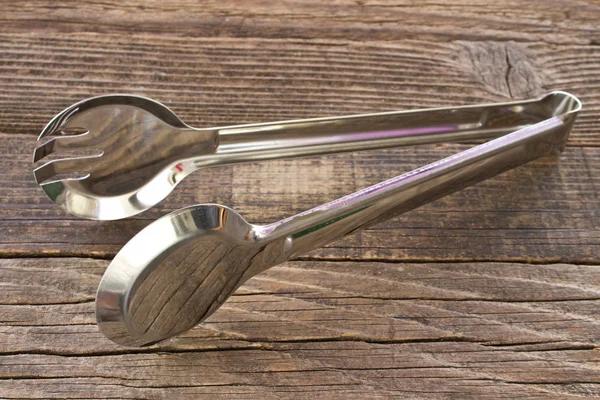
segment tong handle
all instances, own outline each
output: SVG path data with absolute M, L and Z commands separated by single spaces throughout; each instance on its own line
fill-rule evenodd
M 561 93 L 557 92 L 538 99 L 495 104 L 379 113 L 338 117 L 321 118 L 215 128 L 217 135 L 217 144 L 214 157 L 198 159 L 197 163 L 224 164 L 282 158 L 329 154 L 333 153 L 444 142 L 470 141 L 495 138 L 536 123 L 548 118 L 556 98 Z
M 563 150 L 576 115 L 581 105 L 578 99 L 568 93 L 558 92 L 546 97 L 547 118 L 537 123 L 430 164 L 278 222 L 263 227 L 263 234 L 284 238 L 285 251 L 289 258 L 296 256 L 339 239 L 344 236 L 415 208 L 543 156 L 558 153 Z

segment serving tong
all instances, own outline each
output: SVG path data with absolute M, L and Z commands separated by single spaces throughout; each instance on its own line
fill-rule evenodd
M 562 152 L 581 103 L 577 98 L 567 92 L 553 92 L 537 99 L 496 104 L 383 113 L 198 129 L 189 127 L 164 105 L 144 97 L 121 95 L 96 97 L 73 105 L 56 116 L 43 130 L 40 139 L 50 136 L 50 140 L 35 149 L 34 163 L 57 151 L 88 151 L 96 154 L 49 161 L 34 170 L 36 180 L 52 200 L 67 212 L 80 217 L 105 220 L 124 218 L 146 210 L 164 199 L 182 179 L 192 172 L 203 167 L 252 161 L 431 143 L 495 139 L 328 203 L 268 225 L 253 225 L 229 207 L 215 204 L 203 204 L 181 209 L 158 219 L 139 232 L 119 251 L 102 278 L 96 297 L 96 314 L 99 327 L 108 338 L 123 345 L 138 346 L 153 344 L 185 332 L 213 313 L 247 279 L 271 267 L 364 228 L 412 209 L 540 157 Z

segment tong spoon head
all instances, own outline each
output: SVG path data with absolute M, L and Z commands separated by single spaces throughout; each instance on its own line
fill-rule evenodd
M 214 311 L 250 276 L 271 266 L 275 258 L 269 256 L 266 250 L 269 246 L 261 237 L 258 229 L 244 220 L 238 213 L 227 207 L 218 205 L 196 205 L 164 216 L 144 229 L 125 245 L 107 269 L 99 286 L 96 298 L 96 314 L 99 327 L 108 338 L 120 344 L 134 346 L 149 345 L 174 336 L 195 326 Z
M 125 218 L 140 213 L 162 200 L 185 175 L 181 167 L 176 162 L 181 154 L 185 154 L 185 140 L 175 141 L 174 136 L 190 128 L 168 108 L 160 103 L 147 98 L 129 95 L 110 95 L 87 99 L 64 110 L 50 121 L 39 136 L 39 140 L 49 139 L 34 150 L 33 162 L 45 161 L 34 170 L 35 179 L 50 199 L 70 214 L 84 218 L 106 220 Z

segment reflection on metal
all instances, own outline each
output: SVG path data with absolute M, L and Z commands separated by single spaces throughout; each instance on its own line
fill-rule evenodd
M 177 162 L 175 153 L 186 147 L 185 140 L 174 140 L 160 160 L 150 154 L 167 142 L 156 136 L 165 134 L 187 138 L 204 135 L 206 142 L 198 147 L 206 150 L 206 156 L 189 153 L 201 165 L 391 146 L 477 138 L 498 137 L 493 140 L 302 213 L 265 226 L 250 224 L 231 208 L 214 204 L 198 205 L 179 210 L 155 221 L 132 238 L 115 257 L 101 281 L 96 300 L 96 314 L 100 328 L 105 335 L 117 343 L 136 346 L 151 344 L 177 335 L 195 326 L 212 313 L 247 279 L 279 263 L 334 241 L 346 235 L 402 213 L 545 155 L 558 154 L 564 147 L 581 103 L 573 96 L 563 92 L 554 92 L 538 100 L 495 105 L 290 122 L 201 131 L 173 125 L 174 115 L 163 114 L 147 138 L 130 125 L 118 119 L 121 112 L 113 110 L 114 105 L 101 109 L 117 115 L 117 125 L 124 127 L 118 137 L 111 139 L 100 138 L 95 144 L 122 143 L 120 134 L 138 133 L 139 144 L 151 143 L 141 164 L 121 175 L 122 181 L 112 179 L 110 174 L 91 175 L 91 181 L 65 182 L 65 200 L 61 205 L 70 211 L 69 200 L 87 196 L 90 207 L 81 213 L 89 217 L 122 217 L 146 208 L 152 204 L 131 201 L 137 191 L 147 185 L 158 185 L 158 191 L 171 186 L 156 181 L 152 174 Z M 140 104 L 131 99 L 126 112 L 135 114 L 127 119 L 150 121 L 159 118 L 159 113 L 148 114 L 150 106 L 139 110 Z M 124 192 L 128 197 L 113 210 L 105 211 L 105 200 L 119 198 Z M 186 172 L 191 163 L 182 161 L 183 168 Z M 104 132 L 110 138 L 110 129 Z

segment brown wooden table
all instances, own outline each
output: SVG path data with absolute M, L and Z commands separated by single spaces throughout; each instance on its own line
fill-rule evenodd
M 520 398 L 561 399 L 600 397 L 599 339 L 600 269 L 600 3 L 596 1 L 332 1 L 68 1 L 30 0 L 0 3 L 0 257 L 0 398 L 257 399 L 451 398 L 462 399 Z M 100 278 L 111 258 L 129 238 L 160 215 L 193 203 L 216 202 L 233 207 L 253 223 L 266 223 L 296 213 L 463 149 L 468 145 L 436 145 L 207 169 L 188 178 L 164 203 L 136 218 L 113 222 L 84 221 L 65 215 L 45 197 L 32 178 L 30 158 L 38 132 L 54 114 L 83 97 L 125 91 L 152 97 L 169 104 L 188 124 L 203 126 L 498 101 L 536 96 L 552 89 L 568 90 L 583 99 L 584 107 L 563 157 L 538 161 L 431 204 L 271 270 L 249 281 L 206 323 L 167 344 L 138 350 L 116 346 L 100 335 L 94 320 L 94 293 Z

